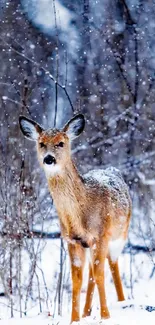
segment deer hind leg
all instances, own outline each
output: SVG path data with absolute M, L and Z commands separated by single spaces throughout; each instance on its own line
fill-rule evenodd
M 106 297 L 105 290 L 105 273 L 104 269 L 106 256 L 107 256 L 108 248 L 108 241 L 104 240 L 102 242 L 98 243 L 97 242 L 96 249 L 92 249 L 93 270 L 94 278 L 98 289 L 100 302 L 100 310 L 101 318 L 109 318 L 110 316 L 109 311 L 107 307 Z
M 90 315 L 91 314 L 91 310 L 93 295 L 95 286 L 95 282 L 93 274 L 93 271 L 91 263 L 89 265 L 89 270 L 88 285 L 87 289 L 86 300 L 84 308 L 82 317 L 86 317 Z
M 71 322 L 75 321 L 79 321 L 80 317 L 80 296 L 82 284 L 83 274 L 84 265 L 85 261 L 85 251 L 83 247 L 79 244 L 68 244 L 68 247 L 71 264 L 72 284 L 72 309 Z
M 116 290 L 116 292 L 118 297 L 118 301 L 122 301 L 125 300 L 124 294 L 123 291 L 122 283 L 119 270 L 118 260 L 116 261 L 112 261 L 111 257 L 109 256 L 108 255 L 108 260 L 110 268 L 112 275 L 112 276 Z

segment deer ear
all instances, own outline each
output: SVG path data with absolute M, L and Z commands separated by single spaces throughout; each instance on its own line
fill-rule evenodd
M 34 121 L 25 117 L 26 116 L 20 116 L 19 118 L 19 122 L 21 130 L 25 137 L 29 138 L 28 139 L 36 141 L 41 133 L 43 129 L 42 130 L 41 126 Z
M 85 126 L 85 119 L 83 114 L 79 114 L 75 116 L 70 120 L 68 121 L 63 130 L 65 133 L 66 131 L 66 133 L 70 140 L 72 140 L 79 136 L 83 131 Z

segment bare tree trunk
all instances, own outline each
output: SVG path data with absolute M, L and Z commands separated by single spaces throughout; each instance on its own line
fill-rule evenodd
M 22 249 L 21 245 L 21 241 L 19 239 L 18 248 L 18 286 L 19 290 L 18 288 L 19 296 L 19 302 L 20 316 L 22 319 L 22 300 L 21 287 L 22 283 L 21 282 L 21 270 L 22 266 L 21 255 L 21 249 Z
M 11 312 L 11 317 L 12 319 L 14 315 L 13 310 L 13 301 L 12 297 L 13 293 L 13 282 L 12 284 L 13 278 L 12 270 L 13 266 L 13 259 L 12 250 L 10 246 L 10 252 L 9 267 L 9 271 L 10 269 L 9 276 L 9 294 L 10 298 Z
M 60 254 L 60 265 L 59 278 L 58 293 L 58 315 L 62 316 L 62 287 L 63 271 L 63 239 L 61 238 Z

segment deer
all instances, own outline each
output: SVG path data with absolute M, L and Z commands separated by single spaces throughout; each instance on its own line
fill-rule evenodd
M 100 305 L 100 314 L 101 318 L 106 319 L 110 317 L 109 310 L 107 304 L 105 288 L 105 261 L 107 258 L 119 302 L 125 300 L 120 274 L 118 262 L 118 258 L 124 248 L 127 238 L 131 214 L 131 201 L 128 187 L 123 178 L 119 170 L 113 167 L 109 167 L 105 169 L 93 169 L 82 176 L 78 171 L 73 161 L 71 153 L 71 142 L 83 132 L 85 125 L 85 118 L 83 114 L 78 114 L 73 117 L 60 129 L 45 129 L 38 123 L 24 116 L 19 116 L 19 122 L 21 130 L 25 137 L 36 142 L 37 153 L 39 162 L 45 173 L 47 180 L 49 190 L 56 208 L 60 223 L 61 235 L 67 242 L 68 250 L 70 259 L 72 282 L 72 302 L 71 323 L 76 322 L 80 320 L 80 296 L 83 279 L 83 273 L 87 251 L 89 251 L 90 257 L 88 283 L 85 304 L 82 317 L 90 316 L 92 308 L 92 304 L 94 289 L 96 284 L 98 290 Z

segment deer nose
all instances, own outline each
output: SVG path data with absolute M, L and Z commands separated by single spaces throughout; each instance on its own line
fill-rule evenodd
M 49 155 L 48 155 L 44 158 L 43 163 L 45 164 L 52 165 L 50 164 L 55 164 L 56 162 L 55 158 L 53 156 Z

